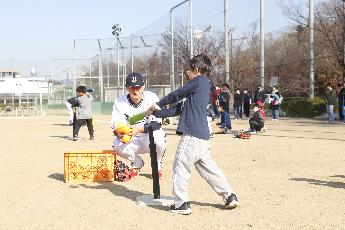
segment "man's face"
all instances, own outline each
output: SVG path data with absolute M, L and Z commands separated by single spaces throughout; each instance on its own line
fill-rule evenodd
M 132 87 L 127 87 L 127 92 L 128 90 L 131 100 L 135 103 L 139 103 L 142 98 L 142 94 L 144 90 L 144 86 L 130 86 Z

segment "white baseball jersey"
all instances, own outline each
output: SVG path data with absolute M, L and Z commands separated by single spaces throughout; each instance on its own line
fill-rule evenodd
M 159 101 L 158 96 L 154 93 L 148 91 L 144 91 L 142 101 L 137 105 L 132 104 L 129 98 L 129 94 L 119 97 L 114 103 L 112 114 L 112 117 L 111 124 L 116 126 L 117 124 L 122 123 L 129 123 L 126 119 L 127 116 L 132 118 L 132 116 L 140 113 L 145 112 L 155 103 Z M 141 126 L 145 124 L 146 121 L 147 123 L 147 118 L 144 118 L 144 119 L 136 123 L 136 125 Z M 161 122 L 161 119 L 155 118 L 156 121 Z
M 148 91 L 144 91 L 142 101 L 137 105 L 133 105 L 129 99 L 129 95 L 125 95 L 118 98 L 114 103 L 111 122 L 115 129 L 117 124 L 122 123 L 127 123 L 126 116 L 130 117 L 140 113 L 145 112 L 155 103 L 159 101 L 157 95 L 153 93 Z M 149 133 L 140 133 L 133 137 L 131 142 L 127 143 L 123 143 L 116 137 L 113 143 L 113 147 L 116 153 L 120 156 L 132 162 L 132 166 L 136 168 L 141 168 L 144 164 L 142 158 L 138 155 L 148 153 L 150 152 L 149 143 Z M 166 142 L 164 130 L 160 129 L 153 132 L 156 147 L 158 167 L 160 171 L 162 167 L 162 158 L 166 149 Z M 158 119 L 152 115 L 148 118 L 145 118 L 135 124 L 138 126 L 142 126 L 150 120 L 154 120 L 161 123 L 162 119 Z

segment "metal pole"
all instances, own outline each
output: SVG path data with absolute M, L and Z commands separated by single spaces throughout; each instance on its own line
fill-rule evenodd
M 76 39 L 74 39 L 73 52 L 73 90 L 72 94 L 73 96 L 76 92 L 76 71 L 75 64 L 76 48 Z
M 12 78 L 14 78 L 13 67 L 13 59 L 11 59 L 11 74 Z
M 90 58 L 89 60 L 89 78 L 90 76 L 89 84 L 92 89 L 92 63 L 90 62 L 92 62 Z
M 343 66 L 345 66 L 345 0 L 342 0 L 343 4 L 342 5 L 342 14 L 343 16 L 342 18 L 343 22 L 342 20 L 343 28 Z M 345 77 L 344 68 L 343 70 L 342 79 L 344 83 Z
M 171 90 L 172 92 L 175 88 L 174 69 L 174 33 L 173 26 L 174 26 L 173 19 L 173 13 L 171 9 L 170 12 L 170 20 L 171 26 L 170 24 L 171 34 L 171 75 L 170 80 Z
M 194 51 L 193 50 L 194 46 L 193 48 L 193 30 L 192 15 L 192 0 L 189 0 L 189 4 L 190 16 L 190 58 L 194 57 L 193 56 Z
M 40 115 L 43 116 L 43 107 L 42 98 L 42 94 L 40 91 Z
M 225 50 L 225 83 L 228 83 L 230 79 L 229 72 L 229 49 L 228 26 L 228 0 L 224 0 L 224 32 L 225 38 L 224 36 Z
M 52 60 L 51 67 L 51 77 L 54 78 L 54 60 Z
M 182 63 L 182 70 L 181 83 L 181 88 L 183 86 L 184 82 L 184 68 Z
M 103 78 L 102 69 L 101 65 L 102 67 L 101 58 L 101 52 L 98 56 L 99 66 L 99 83 L 100 97 L 100 101 L 103 102 Z
M 130 41 L 131 51 L 131 72 L 134 72 L 134 60 L 133 45 L 133 36 L 131 33 L 130 37 Z
M 310 61 L 309 66 L 310 64 L 309 83 L 309 95 L 310 99 L 313 99 L 314 97 L 314 64 L 315 66 L 314 59 L 314 2 L 313 0 L 309 0 L 309 30 L 310 42 L 309 46 L 310 50 Z
M 107 75 L 107 86 L 109 89 L 109 77 L 110 79 L 109 72 L 109 65 L 108 54 L 107 50 L 105 50 L 106 60 Z
M 265 40 L 264 35 L 264 0 L 260 0 L 260 83 L 262 88 L 264 88 L 264 72 L 265 74 L 264 65 L 264 38 Z
M 232 69 L 233 63 L 233 35 L 231 31 L 230 32 L 230 65 Z M 230 82 L 230 77 L 229 80 L 229 84 L 231 92 L 233 92 L 233 81 L 231 85 Z M 229 76 L 230 74 L 230 69 L 229 71 Z
M 120 63 L 119 65 L 120 60 L 119 45 L 119 39 L 117 36 L 117 86 L 119 91 L 120 83 Z

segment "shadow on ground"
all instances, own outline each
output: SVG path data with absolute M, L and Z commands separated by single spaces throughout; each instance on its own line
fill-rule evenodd
M 99 183 L 101 182 L 96 182 L 91 185 L 83 184 L 77 184 L 69 185 L 69 187 L 74 189 L 78 188 L 95 189 L 105 189 L 110 191 L 114 196 L 118 196 L 126 198 L 134 202 L 136 202 L 136 197 L 144 195 L 151 195 L 153 194 L 148 194 L 138 191 L 132 190 L 122 185 L 126 182 L 107 182 Z M 213 204 L 194 201 L 189 202 L 193 205 L 197 206 L 208 207 L 213 207 L 219 209 L 225 210 L 225 209 L 224 205 L 220 204 Z M 63 182 L 64 184 L 64 174 L 60 173 L 49 174 L 48 178 Z M 148 207 L 159 210 L 164 211 L 168 211 L 170 207 L 160 206 L 148 206 Z M 149 174 L 140 174 L 145 177 L 152 176 Z
M 345 189 L 345 183 L 341 182 L 327 181 L 313 179 L 305 178 L 291 178 L 288 180 L 303 182 L 308 182 L 309 184 L 323 186 L 334 188 Z M 340 176 L 342 178 L 345 176 L 339 175 L 337 175 L 338 178 Z M 337 177 L 336 176 L 332 176 L 335 177 Z
M 330 177 L 336 177 L 345 179 L 345 175 L 335 175 L 333 176 Z
M 72 128 L 72 125 L 70 125 L 61 123 L 59 124 L 53 124 L 51 125 L 58 126 L 71 126 Z
M 298 139 L 302 139 L 319 140 L 323 140 L 336 141 L 340 141 L 345 142 L 345 139 L 332 138 L 316 137 L 300 136 L 292 136 L 282 135 L 278 135 L 262 134 L 262 136 L 268 136 L 282 138 L 287 138 Z
M 69 140 L 71 140 L 73 139 L 69 136 L 48 136 L 52 138 L 57 138 Z
M 64 182 L 64 175 L 60 173 L 53 173 L 55 174 L 51 174 L 47 177 L 53 179 L 63 182 Z
M 336 132 L 327 131 L 311 130 L 305 130 L 289 129 L 284 129 L 276 128 L 273 130 L 277 130 L 287 132 L 298 132 L 313 133 L 331 134 L 341 134 L 341 133 L 334 131 Z M 345 134 L 344 132 L 343 134 Z

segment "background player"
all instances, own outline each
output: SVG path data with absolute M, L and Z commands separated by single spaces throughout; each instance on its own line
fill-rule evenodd
M 161 119 L 155 118 L 153 115 L 148 118 L 145 117 L 132 126 L 132 132 L 130 135 L 134 136 L 129 143 L 122 143 L 120 139 L 121 137 L 119 133 L 114 132 L 117 137 L 114 141 L 113 146 L 117 154 L 122 157 L 131 161 L 132 168 L 131 171 L 131 176 L 138 176 L 140 169 L 145 165 L 140 155 L 141 154 L 150 153 L 149 144 L 148 122 L 150 118 L 154 132 L 153 133 L 156 146 L 159 176 L 162 177 L 162 158 L 166 149 L 166 141 L 165 134 L 161 128 Z M 114 103 L 112 115 L 112 128 L 116 131 L 116 127 L 123 123 L 127 124 L 127 118 L 140 113 L 146 112 L 152 104 L 159 101 L 157 95 L 148 91 L 144 91 L 144 77 L 138 73 L 131 73 L 126 78 L 126 87 L 128 94 L 119 97 Z
M 73 141 L 79 140 L 78 139 L 78 135 L 80 127 L 85 123 L 86 123 L 90 137 L 90 140 L 94 140 L 94 132 L 92 118 L 92 111 L 91 106 L 93 99 L 92 95 L 87 92 L 87 88 L 84 86 L 78 86 L 76 90 L 77 94 L 78 97 L 75 98 L 74 103 L 70 101 L 68 101 L 72 104 L 72 108 L 78 105 L 77 114 L 77 120 L 75 126 L 73 130 Z

